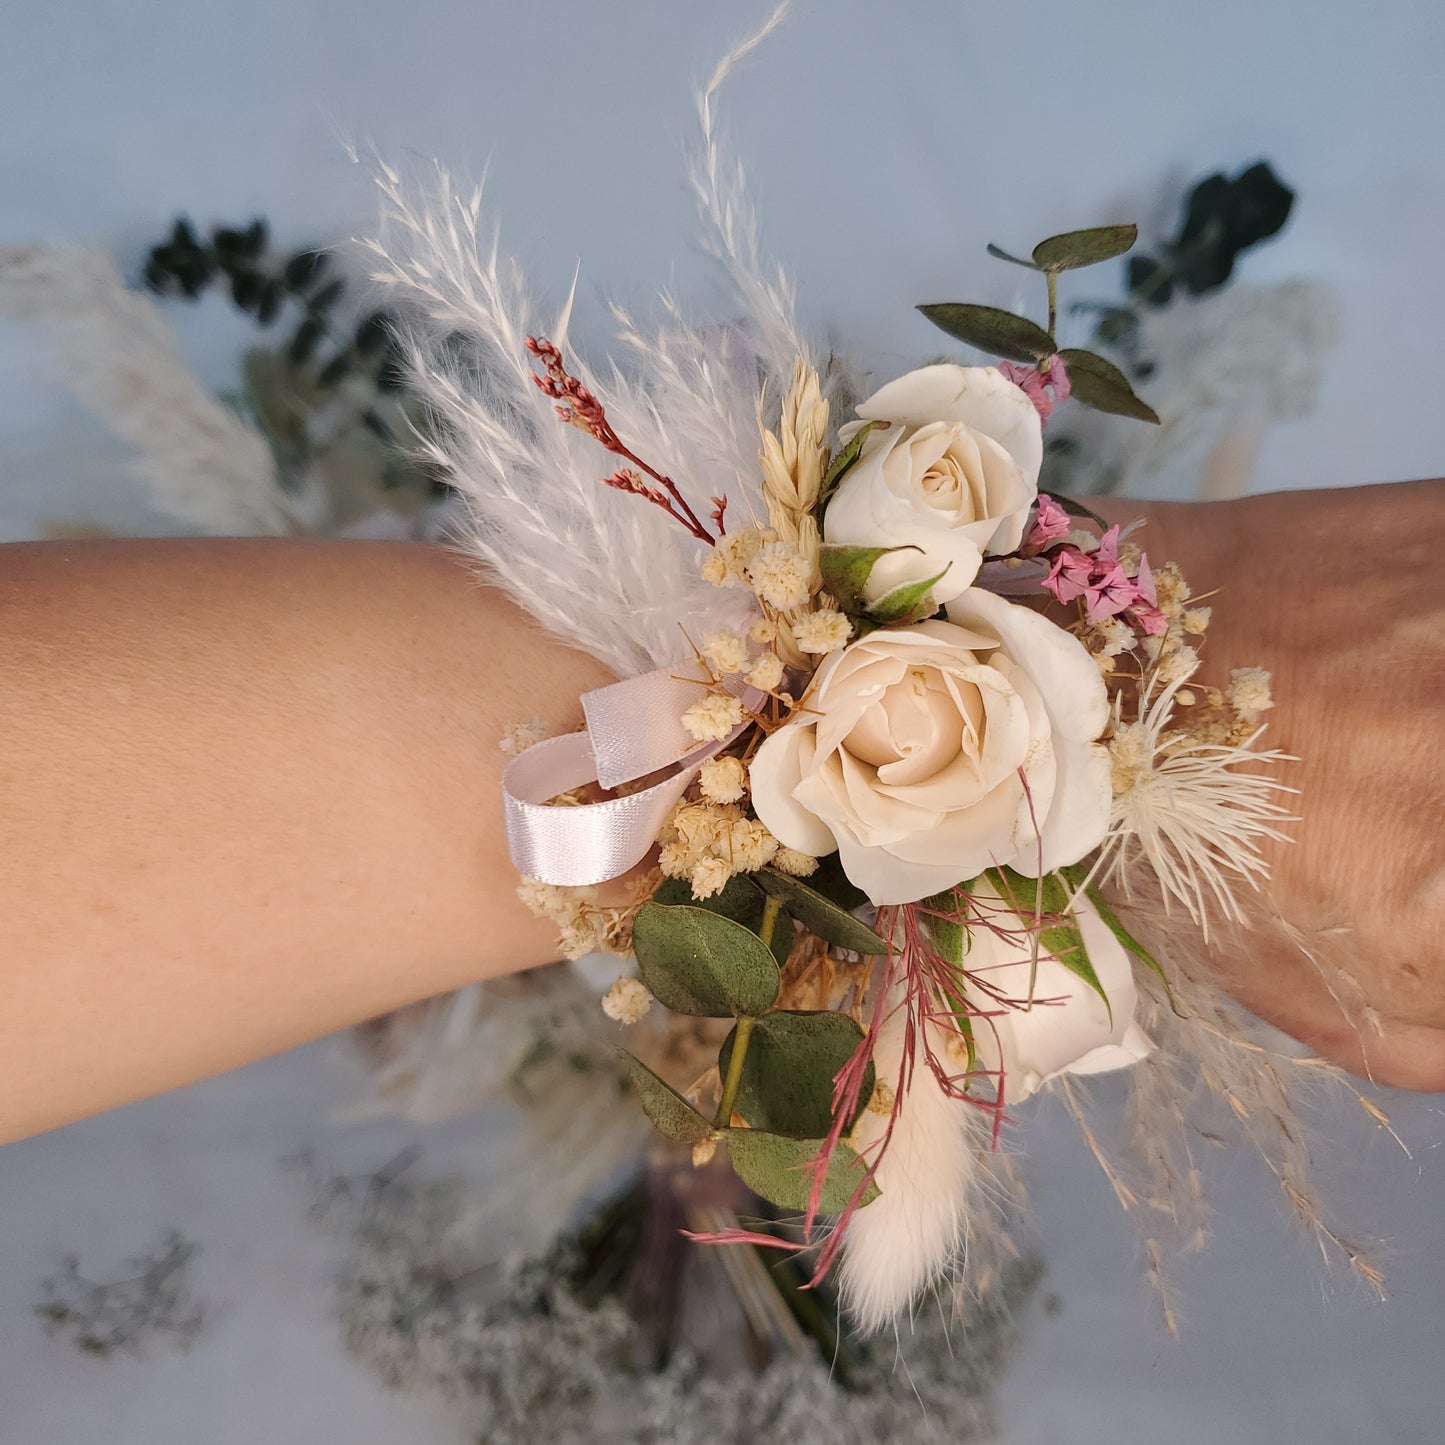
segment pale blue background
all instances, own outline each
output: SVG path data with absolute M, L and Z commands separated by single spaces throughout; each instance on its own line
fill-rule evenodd
M 730 90 L 727 123 L 752 176 L 771 249 L 797 273 L 804 315 L 879 370 L 897 369 L 938 344 L 912 303 L 957 295 L 1020 303 L 1023 275 L 982 257 L 987 239 L 1022 248 L 1047 231 L 1137 214 L 1150 238 L 1174 223 L 1173 198 L 1202 170 L 1268 157 L 1301 194 L 1287 237 L 1247 262 L 1252 280 L 1306 276 L 1333 288 L 1342 322 L 1316 414 L 1272 432 L 1258 470 L 1262 487 L 1331 485 L 1439 474 L 1445 454 L 1437 347 L 1445 326 L 1438 258 L 1445 221 L 1445 9 L 1433 0 L 1237 0 L 1187 6 L 1132 0 L 983 4 L 807 0 Z M 347 140 L 479 171 L 490 156 L 492 198 L 540 290 L 559 294 L 580 256 L 585 293 L 638 301 L 665 282 L 727 315 L 695 250 L 682 159 L 695 83 L 764 10 L 760 4 L 629 3 L 177 3 L 173 0 L 10 0 L 0 22 L 0 239 L 97 242 L 130 262 L 180 208 L 204 220 L 267 212 L 289 242 L 365 230 L 373 213 L 367 178 L 344 158 Z M 316 1049 L 0 1152 L 0 1445 L 299 1445 L 461 1441 L 456 1418 L 387 1401 L 336 1352 L 295 1196 L 273 1165 L 295 1143 L 331 1137 L 323 1114 L 350 1089 Z M 1184 1273 L 1184 1340 L 1168 1340 L 1145 1288 L 1134 1236 L 1067 1127 L 1045 1113 L 1018 1141 L 1036 1161 L 1037 1223 L 1063 1313 L 1034 1323 L 1004 1395 L 1007 1445 L 1436 1445 L 1445 1435 L 1442 1117 L 1438 1099 L 1389 1098 L 1414 1160 L 1348 1109 L 1324 1115 L 1337 1208 L 1365 1235 L 1382 1237 L 1397 1297 L 1385 1307 L 1322 1271 L 1312 1247 L 1284 1224 L 1271 1181 L 1240 1154 L 1213 1161 L 1221 1209 L 1213 1252 Z M 177 1222 L 208 1246 L 204 1277 L 231 1305 L 190 1363 L 95 1364 L 41 1341 L 25 1311 L 61 1247 L 120 1258 Z M 118 456 L 54 385 L 25 328 L 0 329 L 0 516 L 69 507 L 141 529 L 160 525 L 116 477 Z M 215 385 L 227 383 L 241 333 L 219 307 L 179 317 L 190 353 Z M 396 1147 L 391 1129 L 352 1137 L 363 1162 Z

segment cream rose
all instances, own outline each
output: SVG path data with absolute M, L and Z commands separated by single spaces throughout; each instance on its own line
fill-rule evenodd
M 1108 1001 L 1059 961 L 1041 953 L 1035 971 L 1032 951 L 1017 929 L 1013 939 L 1003 938 L 986 926 L 971 927 L 966 967 L 986 983 L 988 990 L 969 988 L 970 1002 L 992 1015 L 973 1022 L 976 1068 L 1003 1072 L 1002 1096 L 1006 1103 L 1017 1103 L 1059 1074 L 1092 1074 L 1124 1068 L 1144 1058 L 1154 1047 L 1135 1021 L 1137 997 L 1132 964 L 1126 951 L 1086 899 L 1079 899 L 1073 911 L 1089 961 Z M 988 916 L 1000 897 L 985 880 L 973 890 Z
M 1030 507 L 1035 501 L 1043 449 L 1039 414 L 1022 389 L 994 369 L 940 364 L 918 369 L 884 386 L 857 408 L 858 418 L 891 423 L 873 430 L 825 509 L 824 540 L 830 543 L 918 548 L 881 557 L 867 583 L 866 600 L 875 601 L 897 586 L 945 573 L 932 591 L 939 602 L 951 601 L 974 582 L 986 553 L 1009 553 L 1019 546 Z M 861 421 L 842 428 L 844 440 L 855 434 Z
M 814 856 L 838 850 L 844 871 L 877 905 L 912 902 L 1003 864 L 1032 875 L 1077 861 L 1103 840 L 1110 816 L 1111 774 L 1107 751 L 1096 742 L 1109 716 L 1106 691 L 1096 664 L 1077 639 L 1039 614 L 979 589 L 970 589 L 947 605 L 948 621 L 877 631 L 828 657 L 818 669 L 804 709 L 764 741 L 750 766 L 751 795 L 757 816 L 783 845 Z

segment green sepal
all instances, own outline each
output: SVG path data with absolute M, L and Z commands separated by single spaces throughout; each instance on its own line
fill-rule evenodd
M 931 916 L 931 913 L 948 914 L 958 913 L 957 890 L 949 889 L 925 899 L 919 906 L 924 924 L 938 953 L 950 963 L 959 968 L 968 948 L 969 936 L 966 928 L 951 917 Z
M 832 494 L 850 467 L 857 461 L 867 437 L 874 429 L 887 423 L 874 420 L 865 422 L 836 455 L 830 461 L 821 483 L 815 510 L 820 519 Z
M 625 1050 L 617 1049 L 646 1115 L 662 1135 L 681 1143 L 694 1145 L 713 1134 L 714 1126 L 676 1091 L 637 1058 Z
M 1085 894 L 1100 919 L 1126 951 L 1156 974 L 1172 1001 L 1172 991 L 1169 980 L 1161 964 L 1125 927 L 1097 885 L 1089 884 L 1085 888 Z M 1060 870 L 1072 889 L 1077 890 L 1084 882 L 1088 872 L 1082 865 L 1073 865 Z
M 917 306 L 918 310 L 934 324 L 953 337 L 986 352 L 1018 362 L 1036 362 L 1054 354 L 1057 349 L 1054 340 L 1046 330 L 1026 318 L 994 307 L 964 303 L 937 303 Z
M 864 1038 L 863 1030 L 849 1015 L 830 1011 L 773 1011 L 758 1018 L 753 1026 L 734 1108 L 751 1127 L 794 1138 L 811 1138 L 828 1134 L 832 1124 L 833 1078 L 851 1059 Z M 875 1081 L 874 1066 L 868 1063 L 858 1106 L 844 1128 L 850 1129 L 871 1098 Z M 721 1077 L 727 1078 L 735 1041 L 736 1029 L 724 1041 L 718 1064 Z
M 851 915 L 847 909 L 815 890 L 799 879 L 771 868 L 765 868 L 750 876 L 764 889 L 780 899 L 791 914 L 809 930 L 825 941 L 864 955 L 888 954 L 888 944 L 872 929 Z
M 1058 873 L 1049 873 L 1038 879 L 1033 879 L 1007 868 L 988 869 L 986 875 L 1000 895 L 1023 918 L 1031 917 L 1037 904 L 1044 914 L 1072 917 L 1068 906 L 1071 890 L 1066 880 Z M 1042 928 L 1039 937 L 1040 954 L 1046 953 L 1093 989 L 1105 1003 L 1111 1026 L 1113 1022 L 1112 1005 L 1090 961 L 1080 928 L 1074 921 Z
M 877 626 L 909 625 L 929 618 L 937 611 L 938 605 L 932 600 L 932 588 L 948 573 L 946 569 L 925 580 L 903 584 L 886 594 L 868 607 L 864 615 Z
M 1059 234 L 1044 239 L 1033 248 L 1032 259 L 1038 269 L 1054 272 L 1091 266 L 1127 253 L 1137 241 L 1138 229 L 1133 223 L 1083 229 Z
M 1157 413 L 1135 393 L 1126 375 L 1115 365 L 1096 353 L 1083 349 L 1069 348 L 1058 353 L 1066 368 L 1072 396 L 1093 409 L 1158 424 L 1160 419 Z
M 754 1192 L 783 1210 L 804 1211 L 808 1206 L 813 1176 L 806 1166 L 821 1152 L 824 1139 L 795 1140 L 765 1131 L 749 1129 L 729 1129 L 725 1131 L 735 1172 Z M 867 1175 L 866 1167 L 852 1147 L 840 1140 L 836 1145 L 821 1189 L 819 1211 L 829 1214 L 843 1213 Z M 870 1179 L 858 1200 L 860 1208 L 880 1196 L 876 1184 Z
M 970 1074 L 976 1068 L 976 1052 L 972 1021 L 962 989 L 963 962 L 970 948 L 971 936 L 966 926 L 951 917 L 929 916 L 929 909 L 938 914 L 952 914 L 960 912 L 959 893 L 967 891 L 967 884 L 926 898 L 919 907 L 923 913 L 922 920 L 939 955 L 956 969 L 957 987 L 950 981 L 944 983 L 943 988 L 949 1007 L 949 1012 L 967 1048 L 967 1067 Z
M 843 544 L 824 544 L 820 549 L 820 568 L 825 589 L 836 598 L 844 612 L 853 613 L 865 611 L 864 592 L 875 565 L 881 557 L 900 550 L 921 551 L 916 545 L 874 547 Z
M 779 966 L 770 947 L 744 925 L 698 905 L 670 906 L 649 901 L 639 911 L 634 925 L 633 946 L 642 980 L 662 1005 L 678 1013 L 704 1017 L 755 1016 L 766 1011 L 776 1000 L 781 984 Z
M 766 895 L 749 875 L 738 874 L 729 879 L 721 891 L 701 900 L 695 899 L 689 882 L 685 879 L 665 879 L 653 895 L 652 901 L 663 906 L 693 906 L 705 909 L 741 924 L 755 934 L 760 934 Z M 774 925 L 770 947 L 780 967 L 785 963 L 791 951 L 794 934 L 792 920 L 786 912 L 781 912 Z

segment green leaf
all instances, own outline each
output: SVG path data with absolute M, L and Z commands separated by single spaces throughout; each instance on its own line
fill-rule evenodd
M 846 908 L 826 897 L 801 880 L 771 868 L 766 868 L 750 876 L 766 891 L 780 898 L 794 917 L 813 933 L 828 942 L 864 955 L 881 955 L 888 953 L 888 944 L 874 930 L 852 916 Z
M 864 606 L 863 598 L 867 582 L 878 560 L 889 553 L 901 550 L 922 551 L 915 545 L 879 547 L 857 546 L 842 544 L 824 544 L 820 549 L 820 566 L 825 589 L 838 599 L 845 611 L 862 611 Z
M 1032 254 L 1033 261 L 1039 269 L 1057 271 L 1091 266 L 1126 253 L 1137 242 L 1137 225 L 1126 224 L 1084 229 L 1051 236 L 1034 247 Z
M 780 987 L 779 967 L 771 950 L 749 928 L 700 906 L 669 906 L 648 902 L 639 910 L 634 927 L 633 943 L 642 980 L 664 1006 L 676 1012 L 695 1016 L 720 1017 L 761 1014 L 774 1004 Z
M 1056 493 L 1047 494 L 1070 516 L 1086 519 L 1099 526 L 1102 530 L 1106 530 L 1108 525 L 1104 519 L 1082 503 L 1072 498 Z
M 824 856 L 818 860 L 818 867 L 807 879 L 807 887 L 839 907 L 846 913 L 851 913 L 869 902 L 867 895 L 850 880 L 843 869 L 840 857 L 836 852 Z
M 968 939 L 967 930 L 952 917 L 927 916 L 929 910 L 951 915 L 959 911 L 955 890 L 950 889 L 925 899 L 919 906 L 923 913 L 923 921 L 939 954 L 955 965 L 960 965 L 967 950 Z
M 993 243 L 989 243 L 986 247 L 987 253 L 994 257 L 1031 270 L 1037 270 L 1042 269 L 1032 261 L 1012 255 Z
M 848 1015 L 830 1011 L 807 1012 L 773 1011 L 758 1018 L 753 1026 L 734 1108 L 752 1127 L 791 1137 L 808 1138 L 827 1135 L 832 1124 L 833 1079 L 854 1054 L 864 1037 L 862 1028 Z M 847 1123 L 849 1129 L 871 1097 L 876 1076 L 869 1062 L 857 1109 Z M 726 1079 L 735 1041 L 735 1028 L 724 1042 L 719 1058 L 720 1075 Z
M 1049 873 L 1037 880 L 1017 873 L 1009 868 L 989 869 L 987 875 L 1001 896 L 1013 906 L 1021 917 L 1029 918 L 1038 903 L 1043 914 L 1072 917 L 1068 908 L 1071 887 L 1059 873 Z M 1112 1005 L 1092 965 L 1077 923 L 1067 922 L 1042 929 L 1039 935 L 1040 954 L 1046 953 L 1093 989 L 1105 1003 L 1112 1026 Z
M 937 610 L 938 605 L 932 600 L 932 588 L 948 573 L 946 568 L 939 573 L 922 581 L 904 584 L 894 589 L 869 606 L 865 614 L 868 620 L 880 625 L 907 625 L 930 618 Z
M 618 1053 L 649 1119 L 663 1136 L 685 1144 L 694 1144 L 710 1136 L 714 1131 L 714 1126 L 676 1091 L 638 1059 L 625 1050 L 619 1049 Z
M 889 423 L 876 421 L 867 421 L 831 460 L 822 480 L 815 510 L 820 518 L 831 495 L 849 468 L 857 461 L 867 436 L 877 427 L 886 427 Z
M 953 917 L 928 916 L 925 912 L 923 921 L 939 954 L 961 971 L 971 940 L 967 928 Z M 968 1072 L 972 1073 L 976 1066 L 976 1053 L 972 1023 L 961 985 L 956 988 L 946 979 L 941 985 L 955 1024 L 966 1043 Z M 962 908 L 958 896 L 969 885 L 963 885 L 923 900 L 921 909 L 949 915 L 961 914 Z
M 823 1148 L 823 1139 L 793 1140 L 763 1130 L 729 1129 L 726 1133 L 734 1170 L 749 1188 L 781 1209 L 800 1211 L 807 1209 L 813 1177 L 807 1166 Z M 822 1188 L 819 1207 L 823 1213 L 838 1214 L 846 1209 L 853 1195 L 866 1176 L 866 1166 L 850 1146 L 840 1141 L 836 1146 Z M 879 1196 L 878 1187 L 870 1180 L 859 1201 L 860 1208 Z
M 921 304 L 917 309 L 934 324 L 950 335 L 982 350 L 1015 361 L 1037 361 L 1054 354 L 1057 349 L 1053 339 L 1044 329 L 1028 319 L 994 307 L 962 303 Z
M 1169 980 L 1161 964 L 1123 925 L 1112 907 L 1097 886 L 1090 884 L 1085 889 L 1086 896 L 1101 920 L 1127 952 L 1154 972 L 1172 995 Z M 1077 890 L 1087 875 L 1087 871 L 1082 865 L 1073 865 L 1060 870 L 1072 889 Z
M 1086 405 L 1094 409 L 1158 424 L 1160 419 L 1154 409 L 1136 395 L 1126 375 L 1105 358 L 1087 350 L 1070 348 L 1059 353 L 1066 367 L 1072 395 Z
M 684 879 L 666 879 L 653 895 L 652 901 L 663 906 L 690 906 L 702 908 L 741 924 L 755 934 L 759 934 L 766 897 L 761 888 L 747 875 L 734 875 L 720 892 L 698 901 L 693 895 L 690 883 Z M 786 962 L 793 943 L 793 920 L 784 912 L 778 916 L 773 929 L 771 947 L 779 966 Z

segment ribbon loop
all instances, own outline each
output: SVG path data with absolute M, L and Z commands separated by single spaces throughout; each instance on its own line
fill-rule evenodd
M 742 724 L 723 739 L 700 747 L 681 724 L 681 715 L 710 685 L 708 678 L 689 676 L 685 668 L 662 669 L 598 689 L 582 696 L 587 731 L 547 740 L 523 751 L 505 768 L 502 781 L 505 825 L 511 859 L 522 876 L 558 886 L 587 886 L 618 877 L 641 861 L 703 763 L 734 742 L 748 724 Z M 611 789 L 668 767 L 668 776 L 639 792 L 593 804 L 549 806 L 549 799 L 594 781 Z M 762 696 L 749 688 L 744 693 L 745 706 Z

